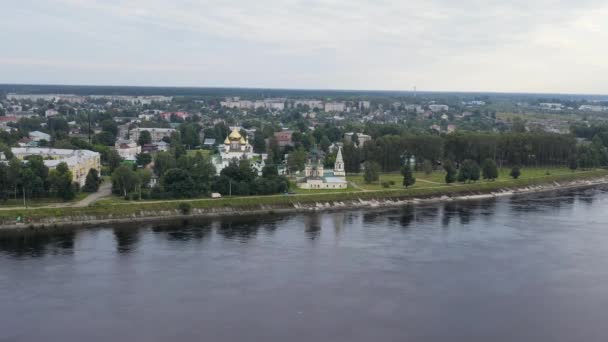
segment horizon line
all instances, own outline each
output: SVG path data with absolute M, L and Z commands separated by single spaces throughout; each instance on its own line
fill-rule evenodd
M 257 87 L 235 86 L 195 86 L 173 85 L 164 86 L 160 85 L 130 85 L 108 84 L 71 84 L 49 83 L 0 83 L 0 87 L 7 86 L 29 86 L 60 87 L 100 87 L 117 88 L 121 87 L 132 88 L 162 88 L 185 89 L 212 89 L 216 90 L 225 89 L 248 90 L 263 90 L 278 91 L 282 90 L 293 91 L 316 91 L 339 92 L 352 92 L 391 93 L 408 93 L 447 94 L 451 93 L 462 94 L 498 94 L 521 95 L 549 95 L 572 96 L 608 96 L 608 94 L 592 93 L 542 92 L 492 91 L 470 90 L 422 90 L 418 89 L 414 90 L 368 89 L 340 88 L 295 88 Z

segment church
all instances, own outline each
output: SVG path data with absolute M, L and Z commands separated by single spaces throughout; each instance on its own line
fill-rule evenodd
M 328 190 L 339 189 L 346 189 L 348 184 L 345 178 L 346 175 L 344 167 L 344 163 L 341 148 L 339 147 L 334 165 L 333 171 L 324 169 L 322 153 L 315 148 L 309 155 L 305 167 L 304 177 L 297 180 L 297 186 L 302 189 L 324 189 Z
M 242 159 L 250 160 L 252 166 L 260 175 L 262 169 L 264 166 L 264 155 L 254 153 L 252 145 L 248 142 L 247 138 L 242 136 L 236 127 L 232 131 L 226 138 L 223 145 L 219 146 L 219 154 L 213 157 L 213 163 L 215 166 L 218 174 L 234 160 L 244 160 Z

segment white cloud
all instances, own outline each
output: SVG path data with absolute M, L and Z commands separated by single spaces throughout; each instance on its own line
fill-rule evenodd
M 0 23 L 0 37 L 9 48 L 0 61 L 0 82 L 23 82 L 65 83 L 66 73 L 73 69 L 79 73 L 68 77 L 80 83 L 321 88 L 408 89 L 415 85 L 422 89 L 439 90 L 534 91 L 545 92 L 605 92 L 608 82 L 604 77 L 608 66 L 603 57 L 608 51 L 600 42 L 606 41 L 608 6 L 601 1 L 515 0 L 508 1 L 446 0 L 377 1 L 371 0 L 226 0 L 222 1 L 156 0 L 54 0 L 41 2 L 22 0 L 8 6 L 7 19 Z

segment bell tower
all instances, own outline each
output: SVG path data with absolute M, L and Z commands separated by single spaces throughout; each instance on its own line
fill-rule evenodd
M 340 177 L 344 177 L 346 176 L 345 171 L 343 158 L 341 148 L 341 146 L 339 146 L 334 166 L 334 176 Z

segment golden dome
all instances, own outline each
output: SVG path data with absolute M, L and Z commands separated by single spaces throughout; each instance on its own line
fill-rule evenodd
M 247 143 L 245 139 L 241 137 L 240 142 L 241 145 L 245 145 Z
M 242 137 L 239 132 L 235 127 L 228 137 L 231 140 L 238 140 L 242 138 Z
M 230 143 L 230 141 L 228 137 L 227 137 L 224 142 L 225 145 L 229 145 Z

